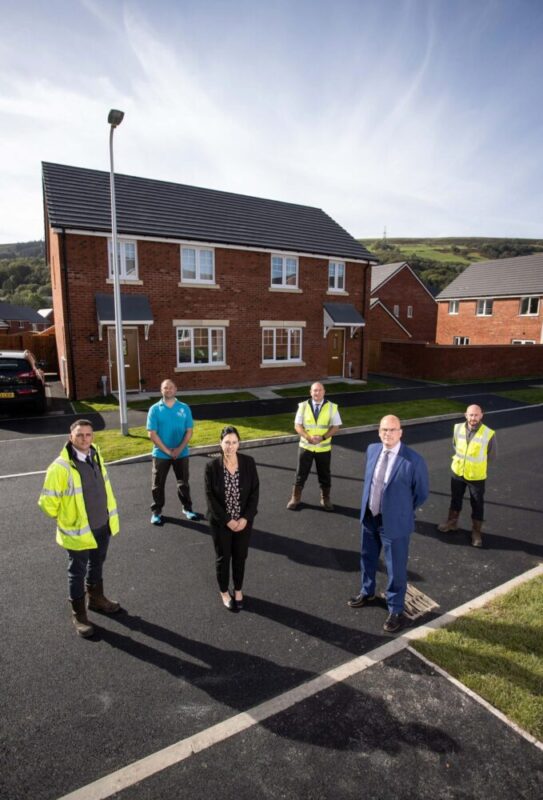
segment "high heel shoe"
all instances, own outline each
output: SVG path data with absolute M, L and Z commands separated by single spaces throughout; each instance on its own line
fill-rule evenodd
M 236 609 L 235 602 L 234 600 L 230 595 L 228 600 L 225 599 L 221 593 L 220 597 L 223 604 L 226 609 L 230 611 L 235 611 Z

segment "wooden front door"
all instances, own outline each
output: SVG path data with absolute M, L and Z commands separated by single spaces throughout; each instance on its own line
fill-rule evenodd
M 344 348 L 345 330 L 341 328 L 331 330 L 328 334 L 328 369 L 327 373 L 329 377 L 339 376 L 343 377 Z
M 127 391 L 139 391 L 140 385 L 138 339 L 138 330 L 135 328 L 123 328 L 123 338 L 125 377 L 125 387 Z M 118 390 L 116 346 L 115 328 L 108 328 L 109 357 L 110 369 L 110 383 L 113 392 Z

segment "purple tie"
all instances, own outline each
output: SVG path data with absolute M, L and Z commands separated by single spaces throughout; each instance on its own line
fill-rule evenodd
M 381 510 L 382 495 L 383 495 L 385 480 L 388 464 L 388 459 L 391 451 L 386 449 L 382 450 L 382 456 L 375 474 L 371 491 L 369 506 L 371 512 L 373 516 L 377 516 Z

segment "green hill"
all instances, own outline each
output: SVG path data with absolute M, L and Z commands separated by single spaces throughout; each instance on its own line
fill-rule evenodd
M 469 265 L 474 262 L 528 255 L 543 251 L 543 240 L 527 239 L 461 237 L 425 238 L 363 239 L 358 240 L 383 263 L 393 263 L 397 261 L 408 261 L 410 265 L 429 288 L 434 292 L 439 292 Z
M 26 305 L 34 308 L 47 307 L 51 305 L 51 293 L 50 272 L 44 260 L 44 241 L 33 241 L 21 243 L 0 244 L 0 300 L 17 305 Z

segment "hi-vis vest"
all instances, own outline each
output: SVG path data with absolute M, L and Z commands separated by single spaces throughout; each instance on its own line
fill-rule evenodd
M 315 421 L 312 408 L 308 400 L 299 404 L 299 413 L 301 413 L 303 418 L 302 423 L 304 429 L 311 435 L 323 436 L 331 426 L 331 422 L 338 409 L 337 405 L 328 401 L 324 401 L 319 411 L 318 419 Z M 303 436 L 300 440 L 300 447 L 313 452 L 325 452 L 331 450 L 332 442 L 331 437 L 318 444 L 310 444 Z
M 43 512 L 57 521 L 56 540 L 59 545 L 67 549 L 78 550 L 94 549 L 98 546 L 90 528 L 83 497 L 81 478 L 77 469 L 70 460 L 70 456 L 66 445 L 58 457 L 48 468 L 38 504 Z M 112 535 L 119 533 L 119 520 L 116 502 L 105 466 L 97 446 L 93 445 L 96 450 L 105 486 L 110 530 Z
M 495 435 L 493 430 L 482 424 L 467 445 L 466 426 L 465 422 L 455 425 L 453 439 L 455 450 L 452 460 L 452 470 L 455 474 L 468 480 L 484 480 L 487 476 L 487 449 L 489 441 Z

